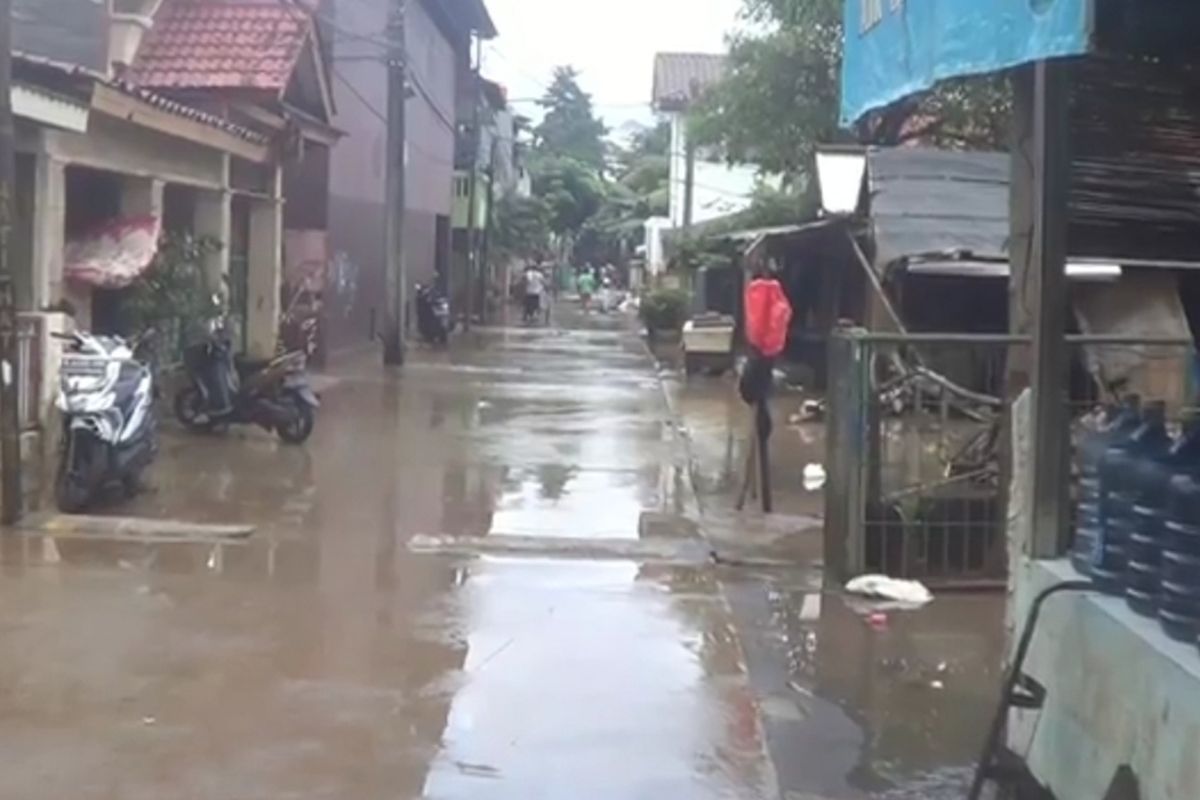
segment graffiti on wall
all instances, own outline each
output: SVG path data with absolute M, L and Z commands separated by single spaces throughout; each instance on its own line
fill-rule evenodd
M 320 363 L 324 356 L 324 339 L 321 320 L 329 265 L 327 235 L 326 231 L 306 230 L 287 230 L 284 241 L 284 270 L 282 291 L 280 346 L 284 351 L 303 351 L 311 361 Z

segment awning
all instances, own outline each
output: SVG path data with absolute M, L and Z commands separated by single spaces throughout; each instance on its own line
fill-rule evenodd
M 1008 256 L 1010 156 L 1002 152 L 959 152 L 920 148 L 871 148 L 867 153 L 867 177 L 870 219 L 875 245 L 875 263 L 882 268 L 901 259 L 924 255 L 953 253 L 984 260 L 1006 260 Z
M 86 133 L 89 119 L 89 108 L 87 104 L 42 89 L 20 84 L 13 84 L 11 91 L 11 101 L 14 115 L 42 124 L 79 133 Z
M 711 239 L 734 242 L 756 242 L 756 241 L 790 236 L 824 228 L 836 224 L 837 220 L 827 219 L 823 219 L 802 223 L 744 229 L 712 236 Z

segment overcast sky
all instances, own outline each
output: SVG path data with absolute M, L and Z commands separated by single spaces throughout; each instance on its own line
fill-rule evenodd
M 666 51 L 724 52 L 724 35 L 733 27 L 740 0 L 485 0 L 499 30 L 498 38 L 484 47 L 484 75 L 508 87 L 510 99 L 534 98 L 543 94 L 553 67 L 570 63 L 581 72 L 581 85 L 592 94 L 598 112 L 612 129 L 631 119 L 646 121 L 652 118 L 649 111 L 654 53 Z M 533 117 L 538 109 L 530 103 L 513 103 L 519 112 Z

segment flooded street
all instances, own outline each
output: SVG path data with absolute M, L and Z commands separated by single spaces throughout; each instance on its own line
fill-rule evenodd
M 1003 654 L 1004 596 L 999 593 L 947 593 L 919 612 L 889 612 L 882 623 L 868 624 L 871 603 L 822 590 L 812 568 L 822 561 L 823 485 L 805 485 L 805 466 L 824 463 L 824 425 L 802 413 L 804 392 L 779 390 L 771 406 L 776 425 L 771 450 L 776 512 L 766 517 L 752 500 L 741 514 L 732 510 L 743 478 L 751 434 L 750 413 L 738 398 L 733 378 L 683 380 L 670 350 L 656 353 L 670 402 L 681 417 L 706 539 L 733 564 L 717 572 L 732 611 L 784 797 L 848 800 L 957 800 L 965 795 L 997 698 Z
M 0 796 L 16 798 L 484 798 L 570 800 L 629 798 L 954 798 L 977 752 L 998 679 L 1003 599 L 997 596 L 946 596 L 918 614 L 891 614 L 884 628 L 870 627 L 839 595 L 821 595 L 814 575 L 820 559 L 819 492 L 803 492 L 792 466 L 780 466 L 782 514 L 772 521 L 729 513 L 729 463 L 740 463 L 743 421 L 720 381 L 684 388 L 669 374 L 665 386 L 637 337 L 614 320 L 568 330 L 495 329 L 464 335 L 449 354 L 415 350 L 402 375 L 382 372 L 372 352 L 343 360 L 322 380 L 323 404 L 315 436 L 305 448 L 290 448 L 255 430 L 199 438 L 168 431 L 150 492 L 112 513 L 257 527 L 245 541 L 16 534 L 0 540 L 0 754 Z M 792 439 L 808 435 L 819 454 L 819 431 L 781 428 L 776 440 L 782 465 L 810 458 Z M 704 536 L 718 549 L 743 537 L 746 565 L 713 565 Z

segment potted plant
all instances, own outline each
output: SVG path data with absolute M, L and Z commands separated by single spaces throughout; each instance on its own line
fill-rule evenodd
M 683 326 L 687 319 L 690 302 L 688 293 L 680 289 L 658 289 L 649 293 L 642 299 L 640 307 L 640 317 L 646 328 L 649 339 L 653 342 L 679 338 Z

